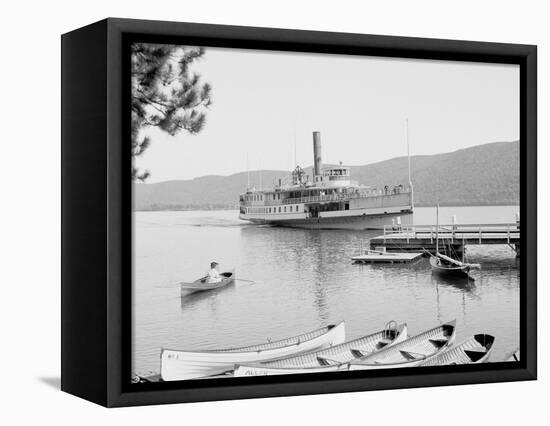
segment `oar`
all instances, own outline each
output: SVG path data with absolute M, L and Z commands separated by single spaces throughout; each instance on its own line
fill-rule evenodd
M 250 285 L 261 284 L 263 283 L 261 281 L 251 280 L 247 279 L 235 278 L 235 281 L 239 281 L 244 283 L 248 283 L 246 286 Z M 239 286 L 242 287 L 244 286 Z
M 187 281 L 182 281 L 181 279 L 179 280 L 172 280 L 167 282 L 166 285 L 156 285 L 153 287 L 158 288 L 163 288 L 167 289 L 168 288 L 179 287 L 182 282 L 186 282 Z M 202 281 L 201 282 L 207 278 L 207 276 L 204 276 L 198 279 L 198 280 Z
M 170 282 L 166 285 L 157 285 L 153 287 L 157 288 L 161 288 L 165 289 L 172 288 L 180 286 L 181 280 L 177 280 L 179 281 L 174 281 Z M 260 281 L 253 280 L 238 278 L 233 279 L 236 281 L 240 281 L 255 284 L 263 283 Z
M 177 281 L 179 282 L 171 283 L 168 285 L 158 285 L 154 286 L 154 288 L 158 288 L 167 289 L 174 288 L 180 286 L 180 282 L 182 281 Z

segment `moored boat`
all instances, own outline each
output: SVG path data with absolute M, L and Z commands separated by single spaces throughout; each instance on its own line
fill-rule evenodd
M 235 271 L 231 270 L 220 274 L 221 278 L 221 282 L 209 283 L 208 281 L 208 277 L 202 277 L 192 282 L 180 282 L 181 295 L 186 295 L 194 293 L 199 292 L 217 289 L 234 283 L 235 279 Z
M 466 263 L 462 262 L 440 253 L 436 253 L 436 255 L 430 257 L 430 263 L 433 272 L 450 276 L 459 276 L 464 277 L 470 280 L 475 281 L 475 280 L 470 274 L 471 269 L 475 268 L 479 268 L 479 264 L 474 264 Z
M 465 247 L 462 251 L 462 262 L 439 252 L 439 205 L 437 205 L 436 210 L 436 251 L 435 255 L 430 254 L 430 263 L 432 270 L 432 272 L 447 276 L 457 277 L 455 276 L 463 277 L 474 282 L 475 280 L 470 274 L 471 269 L 480 269 L 481 267 L 479 264 L 467 263 L 464 260 Z M 449 244 L 449 249 L 452 249 Z
M 416 366 L 422 362 L 440 354 L 451 346 L 454 342 L 456 334 L 456 319 L 447 323 L 437 326 L 418 335 L 407 339 L 402 342 L 365 356 L 350 363 L 349 370 L 364 370 L 386 368 L 399 368 Z
M 250 346 L 217 350 L 191 351 L 180 350 L 162 349 L 161 354 L 161 378 L 165 381 L 183 380 L 201 378 L 214 375 L 223 374 L 234 369 L 236 364 L 254 363 L 291 356 L 301 353 L 308 352 L 340 344 L 345 341 L 345 324 L 342 322 L 336 325 L 330 325 L 307 333 L 273 342 L 269 342 Z
M 448 349 L 442 353 L 428 360 L 421 362 L 419 366 L 453 365 L 461 364 L 482 363 L 487 362 L 488 359 L 493 348 L 494 340 L 495 340 L 494 336 L 486 334 L 476 334 L 458 345 Z
M 348 362 L 400 342 L 407 338 L 407 327 L 405 323 L 398 326 L 395 322 L 389 322 L 383 330 L 328 348 L 318 351 L 259 364 L 237 365 L 234 372 L 234 377 L 269 375 L 315 373 L 335 371 L 348 369 Z

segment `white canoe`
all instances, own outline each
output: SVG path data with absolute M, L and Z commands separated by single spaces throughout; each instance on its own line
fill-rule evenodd
M 407 329 L 406 324 L 402 324 L 392 329 L 387 328 L 381 331 L 356 339 L 318 351 L 259 364 L 237 365 L 233 376 L 238 377 L 268 375 L 295 374 L 329 372 L 343 370 L 348 370 L 348 363 L 353 360 L 405 340 L 407 336 Z
M 365 370 L 387 368 L 400 368 L 416 366 L 422 362 L 440 354 L 450 347 L 454 342 L 456 334 L 456 319 L 426 331 L 416 336 L 409 338 L 402 342 L 391 346 L 357 360 L 350 363 L 349 370 Z
M 485 334 L 476 334 L 458 345 L 448 349 L 439 355 L 432 358 L 426 361 L 421 362 L 418 366 L 456 365 L 459 364 L 486 363 L 492 350 L 495 338 L 491 335 Z
M 250 346 L 218 350 L 190 351 L 162 349 L 161 354 L 161 376 L 164 381 L 186 380 L 222 374 L 233 370 L 236 364 L 254 363 L 286 357 L 301 353 L 308 352 L 339 344 L 345 341 L 345 325 L 343 321 L 336 325 L 330 325 L 311 332 L 277 341 Z

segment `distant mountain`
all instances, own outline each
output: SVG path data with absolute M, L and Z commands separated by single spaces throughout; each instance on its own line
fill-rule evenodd
M 443 154 L 410 157 L 416 206 L 436 205 L 438 201 L 442 205 L 504 205 L 519 204 L 519 141 L 490 143 Z M 135 184 L 134 200 L 136 210 L 177 210 L 234 208 L 238 203 L 238 195 L 244 191 L 247 181 L 247 172 L 242 172 L 228 176 L 209 175 L 189 180 L 179 180 L 148 184 Z M 362 184 L 380 188 L 388 185 L 407 184 L 408 167 L 406 157 L 400 157 L 372 164 L 351 167 L 352 179 Z M 286 179 L 290 171 L 262 170 L 261 176 L 264 187 L 269 187 L 280 178 Z M 260 179 L 260 171 L 251 171 L 251 182 L 258 184 Z M 305 170 L 311 175 L 311 167 Z

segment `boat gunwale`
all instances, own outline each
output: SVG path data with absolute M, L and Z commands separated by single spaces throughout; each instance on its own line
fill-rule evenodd
M 287 360 L 314 355 L 326 351 L 336 349 L 340 346 L 341 347 L 348 346 L 356 342 L 373 337 L 378 334 L 383 334 L 386 330 L 382 330 L 377 332 L 342 343 L 328 348 L 324 348 L 319 350 L 284 358 L 277 360 L 273 360 L 261 363 L 247 364 L 241 364 L 242 367 L 252 367 L 273 370 L 295 370 L 322 369 L 326 368 L 327 370 L 334 367 L 340 367 L 344 365 L 349 365 L 352 361 L 344 361 L 328 365 L 310 366 L 301 367 L 297 366 L 288 366 L 284 367 L 271 366 L 270 364 Z M 398 326 L 399 333 L 396 336 L 394 340 L 398 338 L 404 330 L 406 331 L 407 324 L 403 323 Z M 393 344 L 391 342 L 388 347 Z M 381 350 L 386 348 L 382 348 L 378 350 Z M 353 349 L 347 349 L 350 351 Z
M 165 348 L 161 348 L 161 358 L 164 351 L 169 351 L 190 354 L 208 354 L 212 355 L 225 354 L 238 354 L 263 353 L 270 351 L 280 350 L 284 348 L 289 348 L 295 346 L 297 347 L 305 343 L 313 341 L 322 337 L 338 329 L 338 327 L 345 325 L 345 321 L 341 321 L 336 324 L 330 324 L 324 327 L 302 334 L 271 342 L 248 346 L 238 347 L 234 348 L 218 349 L 192 350 L 186 350 Z M 293 339 L 298 339 L 296 343 L 256 350 L 244 350 L 269 344 L 274 345 L 279 344 L 285 341 Z M 314 336 L 306 340 L 300 341 L 300 337 L 312 334 L 315 333 L 319 333 Z
M 476 361 L 472 361 L 465 364 L 470 364 L 483 363 L 491 353 L 493 349 L 495 340 L 495 336 L 485 333 L 477 333 L 460 342 L 460 343 L 449 348 L 442 353 L 430 359 L 423 360 L 418 366 L 421 367 L 425 366 L 427 367 L 445 365 L 454 365 L 449 363 L 430 364 L 438 359 L 437 358 L 442 358 L 446 355 L 450 355 L 454 352 L 463 353 L 467 357 L 471 359 L 464 351 L 474 349 L 476 347 L 464 348 L 469 342 L 477 342 L 479 348 L 483 348 L 487 351 L 481 358 Z M 484 346 L 477 338 L 483 336 L 488 337 L 490 341 Z
M 235 280 L 235 269 L 225 271 L 219 274 L 225 276 L 219 282 L 213 283 L 205 283 L 201 281 L 207 278 L 207 276 L 202 277 L 195 280 L 191 282 L 182 281 L 178 282 L 182 290 L 208 290 L 217 288 L 222 287 L 230 283 Z M 230 276 L 226 276 L 223 274 L 231 274 Z M 207 284 L 216 284 L 211 286 Z
M 456 333 L 456 318 L 454 320 L 441 324 L 409 338 L 403 341 L 366 356 L 355 361 L 350 362 L 350 368 L 354 365 L 358 367 L 362 366 L 376 368 L 387 368 L 398 367 L 405 364 L 412 364 L 426 361 L 435 356 L 439 355 L 448 349 L 455 339 Z M 421 342 L 427 339 L 421 337 L 443 328 L 446 326 L 452 326 L 453 330 L 446 343 L 436 351 L 421 358 L 406 361 L 390 363 L 369 363 L 370 358 L 378 357 L 379 356 L 390 351 L 395 351 L 409 343 L 409 344 L 414 340 Z

